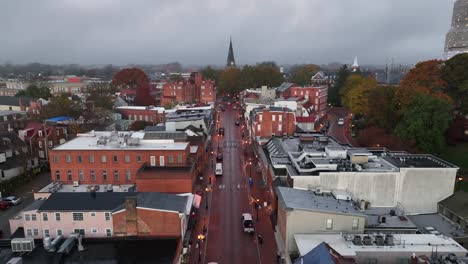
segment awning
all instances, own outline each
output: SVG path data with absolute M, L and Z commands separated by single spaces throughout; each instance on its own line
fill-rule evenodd
M 201 201 L 202 197 L 200 195 L 196 194 L 194 194 L 193 205 L 195 208 L 199 208 L 200 206 Z

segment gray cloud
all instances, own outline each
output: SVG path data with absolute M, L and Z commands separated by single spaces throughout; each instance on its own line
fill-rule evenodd
M 36 1 L 17 0 L 0 2 L 0 62 L 9 60 L 16 63 L 39 62 L 49 63 L 114 64 L 139 63 L 162 63 L 178 61 L 184 64 L 224 64 L 226 60 L 229 36 L 232 35 L 236 60 L 240 65 L 273 59 L 279 63 L 307 63 L 350 62 L 356 54 L 362 64 L 384 64 L 387 57 L 393 57 L 397 63 L 411 63 L 422 60 L 442 57 L 445 35 L 449 28 L 453 4 L 452 0 L 239 0 L 134 0 L 130 1 L 98 0 L 52 0 Z

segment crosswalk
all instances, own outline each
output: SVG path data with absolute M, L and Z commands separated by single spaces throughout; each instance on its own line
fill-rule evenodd
M 216 189 L 221 190 L 228 190 L 241 189 L 245 189 L 247 188 L 247 184 L 243 183 L 239 184 L 232 184 L 226 185 L 228 184 L 222 184 L 216 185 Z

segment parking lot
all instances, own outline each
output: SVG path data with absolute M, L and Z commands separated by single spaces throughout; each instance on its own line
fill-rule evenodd
M 31 204 L 33 201 L 33 191 L 37 191 L 44 187 L 50 183 L 50 172 L 43 172 L 34 176 L 33 180 L 22 186 L 17 189 L 14 193 L 14 195 L 23 199 L 23 201 L 18 205 L 12 206 L 8 209 L 0 211 L 0 229 L 3 233 L 2 238 L 6 238 L 10 236 L 9 223 L 9 219 L 14 216 L 24 208 Z

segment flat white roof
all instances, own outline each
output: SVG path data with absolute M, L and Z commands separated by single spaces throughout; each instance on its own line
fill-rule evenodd
M 143 139 L 144 132 L 130 132 L 126 131 L 120 132 L 99 131 L 82 134 L 78 134 L 77 137 L 61 145 L 57 146 L 54 150 L 130 150 L 185 150 L 189 144 L 188 142 L 175 142 L 172 140 L 155 140 L 153 139 L 149 140 Z M 126 136 L 133 139 L 138 139 L 140 143 L 131 146 L 127 144 L 124 144 L 124 137 Z M 102 137 L 106 137 L 108 142 L 104 145 L 98 145 L 98 140 Z
M 124 109 L 133 110 L 144 110 L 157 111 L 159 113 L 163 113 L 165 112 L 165 108 L 161 107 L 154 107 L 148 108 L 145 106 L 121 106 L 116 108 L 119 109 L 126 110 Z
M 393 234 L 394 246 L 380 246 L 374 245 L 370 246 L 358 245 L 354 245 L 351 240 L 346 240 L 344 235 L 336 234 L 295 234 L 294 237 L 300 253 L 302 257 L 324 241 L 328 244 L 341 255 L 345 257 L 350 257 L 355 256 L 360 252 L 408 252 L 409 255 L 414 252 L 426 252 L 430 253 L 434 250 L 433 246 L 437 245 L 437 250 L 440 252 L 465 253 L 468 251 L 451 238 L 429 234 Z M 370 234 L 355 234 L 363 237 Z

